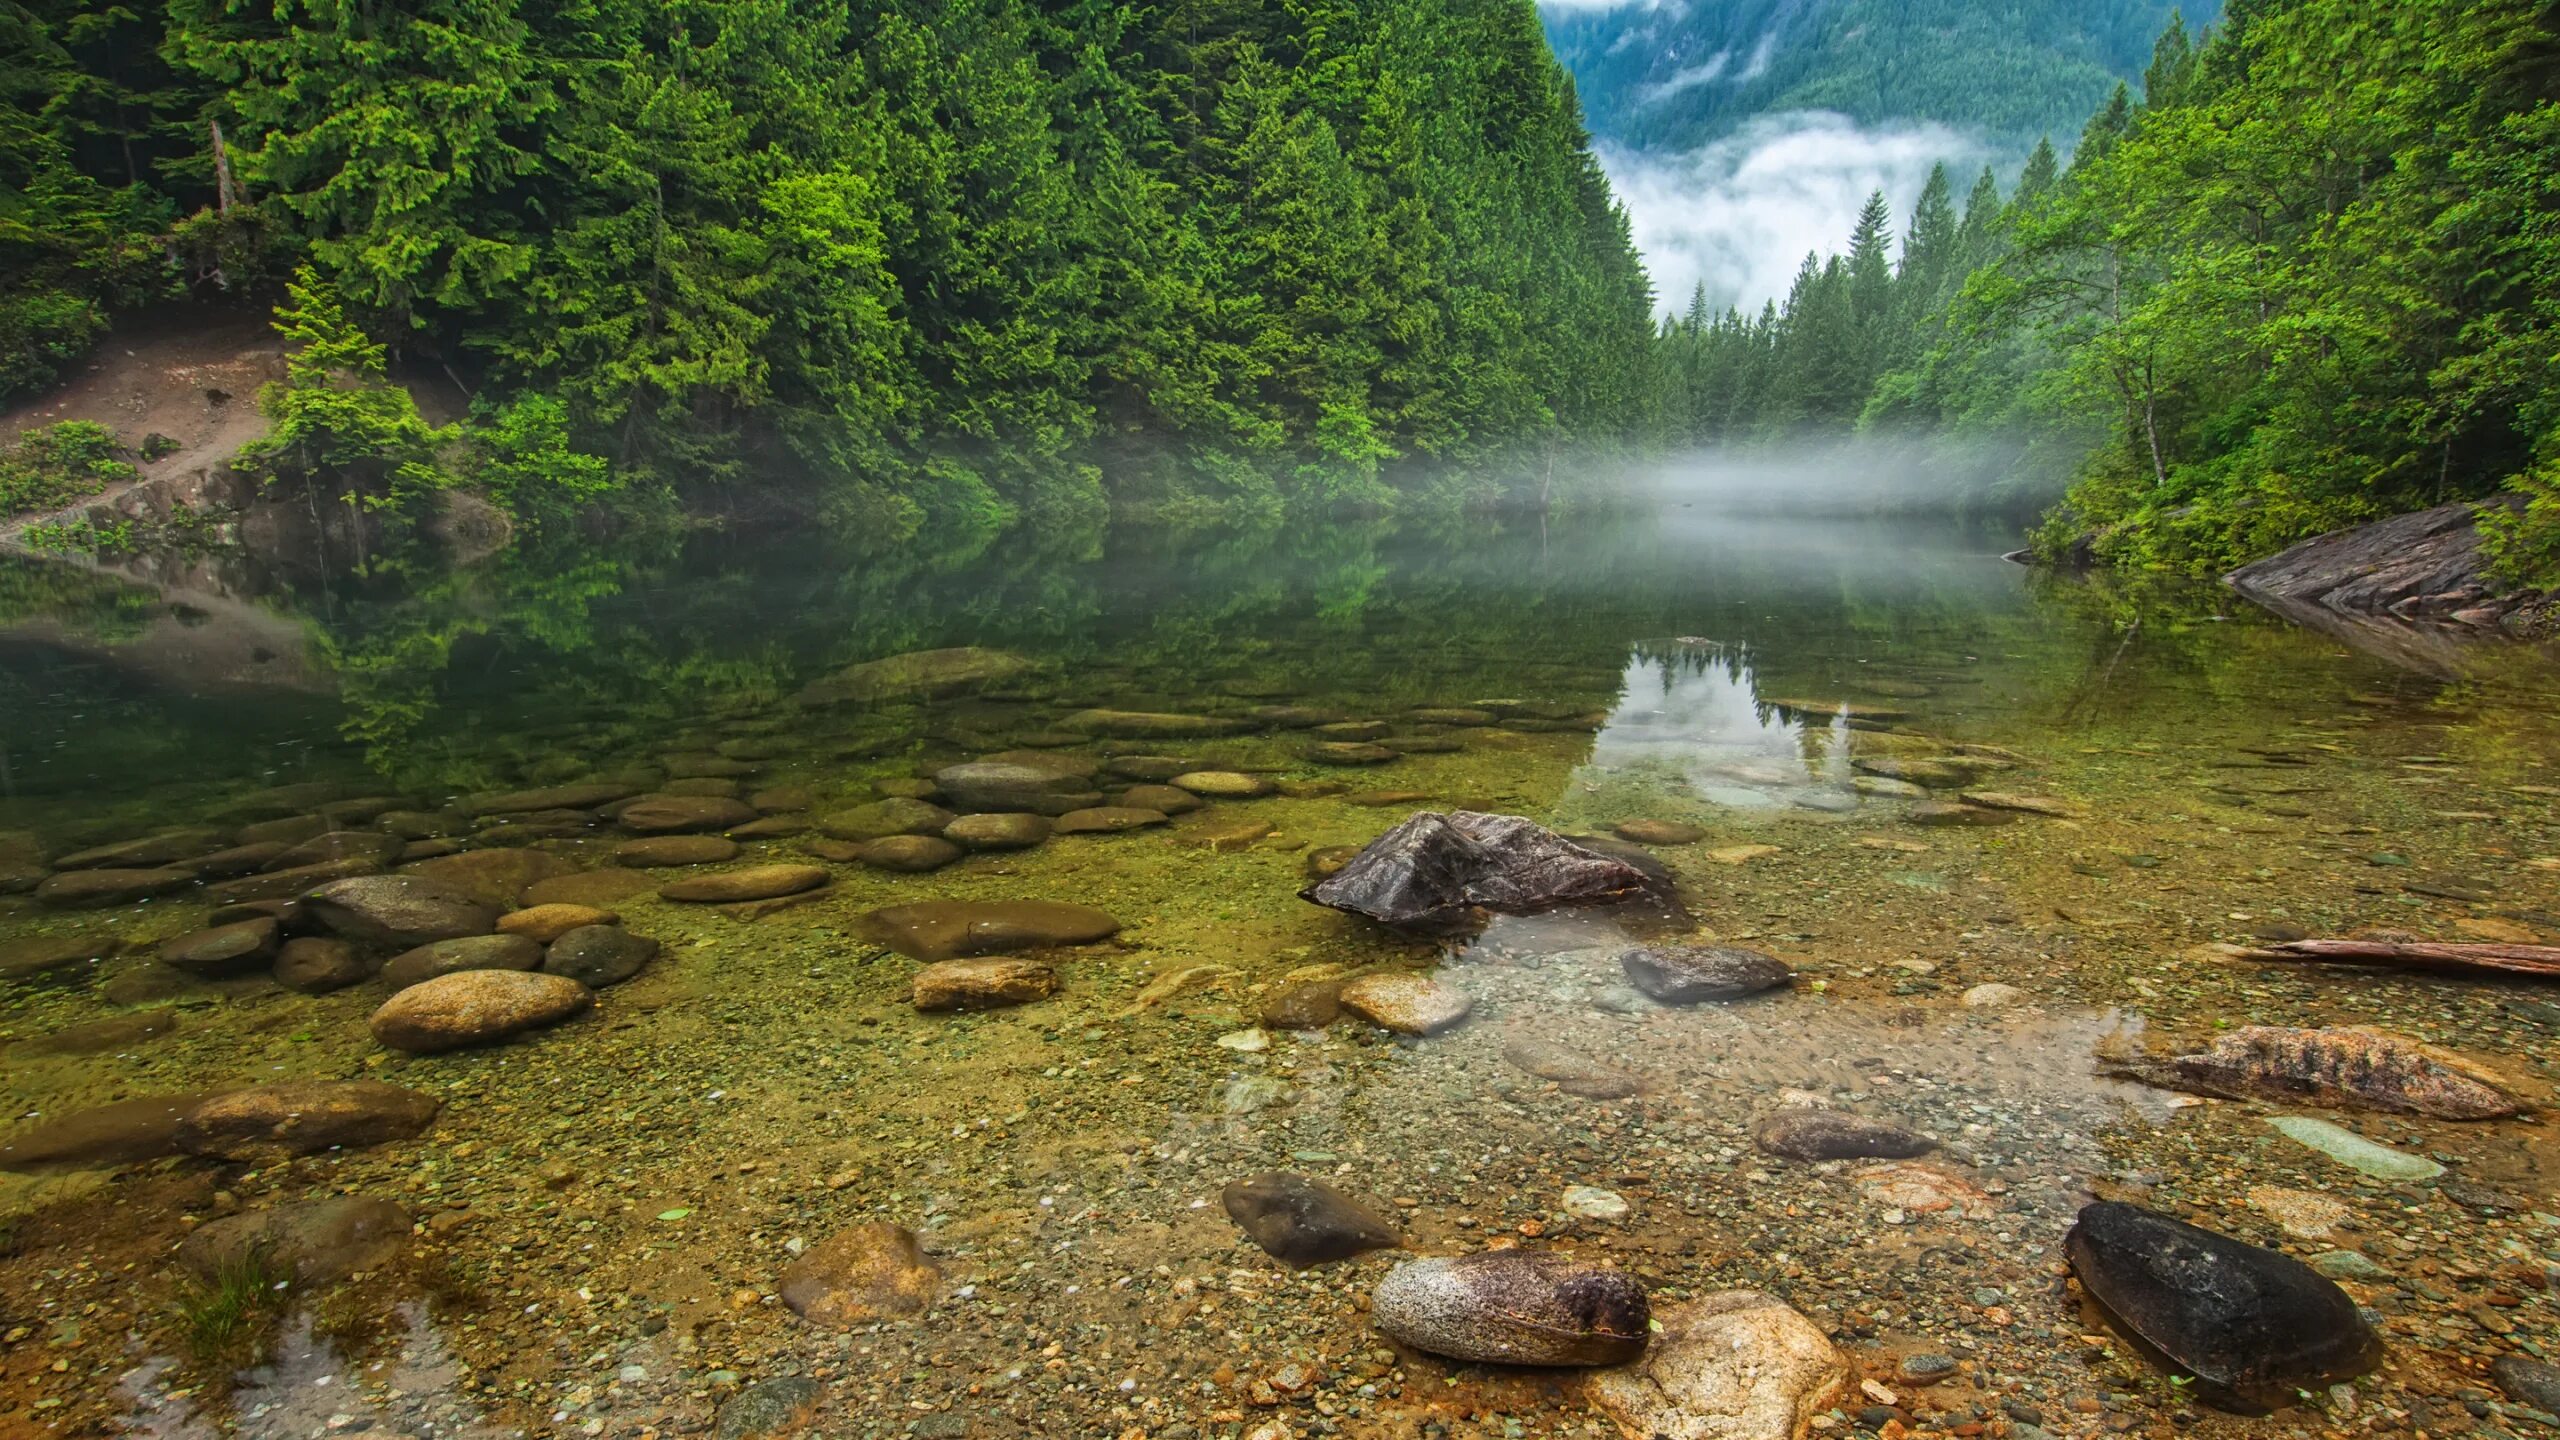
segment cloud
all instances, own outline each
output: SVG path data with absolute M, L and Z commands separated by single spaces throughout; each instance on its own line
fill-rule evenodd
M 1956 174 L 1961 195 L 1972 171 L 1991 155 L 1990 147 L 1977 138 L 1937 123 L 1864 126 L 1829 111 L 1759 116 L 1736 135 L 1687 154 L 1670 155 L 1601 146 L 1598 153 L 1624 206 L 1664 308 L 1684 309 L 1695 286 L 1703 280 L 1711 304 L 1755 310 L 1767 299 L 1782 299 L 1806 253 L 1844 250 L 1858 211 L 1869 193 L 1882 189 L 1894 206 L 1897 236 L 1933 165 L 1944 160 Z

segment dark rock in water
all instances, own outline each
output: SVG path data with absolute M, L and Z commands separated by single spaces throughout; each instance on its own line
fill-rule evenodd
M 1292 1266 L 1305 1267 L 1346 1259 L 1369 1250 L 1402 1248 L 1404 1242 L 1391 1221 L 1321 1181 L 1290 1172 L 1270 1172 L 1227 1184 L 1221 1194 L 1226 1213 L 1263 1251 Z
M 240 973 L 265 967 L 276 952 L 280 942 L 277 920 L 261 917 L 200 930 L 166 942 L 159 949 L 157 958 L 163 963 L 195 975 L 208 976 Z
M 1089 709 L 1066 716 L 1059 724 L 1065 729 L 1089 735 L 1124 738 L 1194 738 L 1237 734 L 1253 728 L 1250 721 L 1227 717 Z
M 1756 1146 L 1771 1154 L 1807 1162 L 1855 1158 L 1910 1159 L 1937 1148 L 1937 1141 L 1896 1124 L 1842 1112 L 1810 1108 L 1785 1110 L 1764 1118 L 1752 1129 Z
M 281 842 L 260 842 L 235 846 L 198 857 L 189 863 L 200 877 L 210 880 L 231 879 L 251 875 L 267 869 L 292 848 Z
M 909 798 L 887 798 L 823 816 L 815 822 L 819 831 L 830 838 L 857 842 L 870 841 L 898 835 L 934 835 L 953 820 L 953 812 L 921 800 Z
M 451 938 L 490 933 L 499 910 L 426 878 L 410 876 L 365 876 L 331 882 L 314 891 L 307 899 L 308 913 L 324 928 L 348 939 L 367 944 L 413 947 Z
M 742 801 L 735 799 L 657 794 L 642 796 L 619 808 L 614 821 L 624 829 L 643 835 L 719 831 L 757 819 L 757 812 Z
M 374 874 L 382 870 L 382 863 L 366 855 L 256 874 L 218 883 L 207 890 L 206 900 L 218 908 L 272 901 L 291 900 L 331 881 Z
M 1649 818 L 1633 818 L 1617 822 L 1612 827 L 1621 838 L 1640 844 L 1658 846 L 1678 846 L 1691 844 L 1705 838 L 1708 832 L 1702 827 L 1689 823 Z
M 824 1397 L 824 1388 L 816 1379 L 795 1376 L 767 1379 L 747 1386 L 719 1409 L 712 1440 L 797 1440 L 806 1433 Z
M 1371 1319 L 1383 1333 L 1413 1348 L 1467 1362 L 1531 1365 L 1607 1366 L 1628 1363 L 1643 1353 L 1649 1340 L 1650 1310 L 1645 1288 L 1632 1276 L 1558 1254 L 1526 1250 L 1500 1250 L 1405 1262 L 1379 1281 L 1371 1296 Z
M 1783 962 L 1760 952 L 1731 946 L 1662 946 L 1633 949 L 1621 955 L 1621 964 L 1631 984 L 1651 998 L 1668 1003 L 1686 1003 L 1737 998 L 1789 984 L 1794 974 Z
M 2231 1098 L 2293 1101 L 2414 1113 L 2452 1121 L 2513 1117 L 2521 1108 L 2476 1066 L 2452 1053 L 2407 1038 L 2360 1027 L 2325 1029 L 2249 1026 L 2220 1034 L 2204 1052 L 2163 1059 L 2108 1060 L 2108 1071 L 2159 1086 Z
M 292 1080 L 253 1087 L 208 1100 L 187 1115 L 176 1130 L 176 1143 L 188 1153 L 227 1160 L 262 1163 L 339 1148 L 363 1148 L 418 1135 L 434 1120 L 442 1102 L 414 1090 L 371 1080 Z
M 215 1096 L 214 1092 L 141 1097 L 74 1112 L 14 1132 L 0 1142 L 0 1170 L 31 1172 L 108 1168 L 179 1154 L 177 1135 L 184 1118 Z
M 1188 813 L 1203 807 L 1202 799 L 1188 791 L 1168 784 L 1140 784 L 1131 786 L 1118 797 L 1118 804 L 1143 810 L 1154 811 L 1169 817 Z
M 1310 880 L 1319 881 L 1335 876 L 1361 853 L 1357 846 L 1329 846 L 1310 851 L 1305 860 L 1305 870 Z
M 811 683 L 799 694 L 801 704 L 813 706 L 861 704 L 900 699 L 931 699 L 960 694 L 1013 679 L 1035 669 L 1032 660 L 1009 652 L 979 647 L 954 647 L 900 654 L 858 664 Z
M 292 845 L 326 832 L 330 827 L 329 822 L 320 815 L 298 815 L 244 825 L 233 837 L 235 844 L 243 846 L 262 844 Z
M 827 884 L 831 874 L 821 866 L 780 863 L 749 867 L 738 870 L 703 873 L 668 883 L 659 889 L 661 899 L 690 903 L 732 903 L 766 899 L 797 894 Z
M 54 909 L 105 908 L 138 902 L 195 884 L 197 877 L 193 869 L 143 869 L 97 868 L 56 872 L 33 890 L 36 902 Z
M 153 1038 L 175 1032 L 181 1019 L 177 1007 L 163 1007 L 76 1024 L 19 1042 L 9 1047 L 10 1054 L 84 1056 L 125 1050 Z
M 2065 1241 L 2066 1256 L 2079 1282 L 2120 1327 L 2196 1378 L 2199 1397 L 2217 1406 L 2258 1413 L 2292 1402 L 2297 1391 L 2314 1390 L 2363 1374 L 2381 1360 L 2383 1344 L 2344 1292 L 2301 1261 L 2130 1205 L 2101 1201 L 2084 1207 Z
M 392 1202 L 371 1197 L 343 1196 L 296 1202 L 212 1221 L 201 1226 L 179 1247 L 178 1262 L 197 1276 L 209 1278 L 256 1255 L 308 1286 L 333 1284 L 360 1272 L 379 1271 L 394 1262 L 412 1243 L 412 1217 Z
M 482 795 L 464 801 L 464 808 L 474 815 L 516 814 L 557 809 L 588 810 L 629 798 L 635 793 L 632 786 L 608 782 L 597 782 Z
M 616 847 L 612 855 L 619 865 L 637 867 L 670 867 L 720 863 L 736 858 L 742 849 L 736 840 L 710 835 L 669 835 L 630 840 Z
M 656 957 L 661 947 L 656 939 L 633 934 L 614 924 L 591 924 L 569 930 L 550 943 L 540 967 L 544 972 L 572 978 L 593 989 L 621 983 L 634 977 Z
M 925 873 L 941 868 L 962 858 L 966 852 L 959 846 L 947 840 L 927 835 L 894 835 L 860 844 L 856 857 L 859 862 L 872 868 L 904 873 Z
M 2560 1415 L 2560 1367 L 2519 1355 L 2509 1354 L 2500 1357 L 2491 1364 L 2491 1375 L 2509 1399 L 2550 1415 Z
M 96 961 L 115 955 L 122 945 L 114 935 L 102 934 L 34 935 L 0 941 L 0 980 L 23 980 L 76 968 L 87 968 Z
M 311 838 L 290 847 L 260 868 L 267 871 L 283 871 L 349 860 L 368 860 L 377 867 L 387 865 L 397 858 L 406 843 L 402 838 L 380 831 L 330 831 Z
M 2243 595 L 2288 618 L 2340 635 L 2343 622 L 2430 622 L 2493 626 L 2531 598 L 2497 582 L 2490 574 L 2475 518 L 2481 510 L 2522 505 L 2522 496 L 2509 493 L 2481 504 L 2458 502 L 2322 535 L 2226 574 L 2224 582 Z
M 531 971 L 541 966 L 542 947 L 522 935 L 480 935 L 435 942 L 408 950 L 386 962 L 380 975 L 396 991 L 444 975 L 473 970 Z
M 1642 1091 L 1641 1078 L 1565 1046 L 1532 1035 L 1516 1032 L 1504 1038 L 1503 1055 L 1507 1062 L 1528 1074 L 1554 1082 L 1566 1093 L 1593 1099 L 1626 1098 Z
M 221 830 L 202 828 L 167 830 L 137 839 L 61 855 L 52 862 L 53 868 L 65 871 L 87 869 L 151 869 L 189 860 L 224 847 L 227 838 Z
M 373 973 L 352 944 L 332 937 L 302 936 L 285 941 L 277 955 L 272 972 L 279 985 L 306 994 L 328 993 L 361 982 Z
M 567 859 L 541 851 L 516 848 L 491 848 L 431 859 L 408 866 L 402 873 L 433 882 L 448 890 L 503 910 L 535 902 L 525 898 L 533 886 L 578 874 L 579 867 Z
M 1161 784 L 1170 782 L 1177 776 L 1201 769 L 1196 758 L 1152 755 L 1119 755 L 1104 761 L 1103 769 L 1114 775 L 1137 782 Z
M 931 901 L 888 907 L 867 913 L 860 922 L 867 937 L 915 960 L 931 961 L 1089 943 L 1108 938 L 1122 927 L 1111 915 L 1090 907 L 1048 900 L 1011 901 Z
M 1069 812 L 1057 818 L 1054 832 L 1064 835 L 1109 834 L 1164 825 L 1169 821 L 1164 812 L 1127 805 L 1090 807 Z
M 1644 891 L 1646 876 L 1625 862 L 1603 857 L 1521 817 L 1456 811 L 1419 813 L 1371 843 L 1337 873 L 1301 891 L 1302 898 L 1402 928 L 1444 930 L 1467 926 L 1480 910 L 1508 914 L 1532 914 L 1562 905 L 1615 900 Z
M 1321 1030 L 1332 1024 L 1340 1014 L 1340 994 L 1345 981 L 1335 980 L 1295 982 L 1283 985 L 1266 995 L 1259 1017 L 1265 1027 L 1289 1030 Z
M 985 813 L 1028 813 L 1053 817 L 1098 803 L 1100 796 L 1083 764 L 1038 755 L 1009 760 L 980 760 L 947 767 L 935 773 L 934 786 L 955 810 Z
M 1001 851 L 1033 848 L 1048 839 L 1052 828 L 1050 820 L 1040 814 L 1018 812 L 1014 813 L 982 813 L 962 815 L 943 828 L 942 838 L 972 851 Z

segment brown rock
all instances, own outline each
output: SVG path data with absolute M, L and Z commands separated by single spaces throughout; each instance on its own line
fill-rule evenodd
M 1529 1034 L 1514 1033 L 1505 1037 L 1502 1054 L 1507 1062 L 1528 1074 L 1554 1082 L 1568 1094 L 1595 1099 L 1620 1099 L 1640 1093 L 1644 1085 L 1638 1076 L 1567 1047 Z
M 631 869 L 608 867 L 537 882 L 524 892 L 523 901 L 528 906 L 561 903 L 607 908 L 620 901 L 654 892 L 659 882 L 655 878 Z
M 184 1117 L 215 1096 L 215 1091 L 142 1097 L 69 1113 L 18 1131 L 0 1143 L 0 1170 L 28 1172 L 110 1168 L 178 1154 L 177 1134 Z
M 1854 1366 L 1816 1325 L 1780 1300 L 1758 1291 L 1722 1291 L 1653 1311 L 1654 1341 L 1637 1363 L 1594 1375 L 1585 1388 L 1590 1402 L 1629 1440 L 1804 1440 L 1815 1417 L 1845 1402 L 1853 1393 Z
M 913 979 L 912 999 L 916 1009 L 923 1011 L 975 1010 L 1023 1004 L 1048 997 L 1060 988 L 1055 968 L 1040 962 L 1006 956 L 942 961 L 924 966 Z
M 1131 786 L 1118 797 L 1121 805 L 1175 817 L 1199 809 L 1204 803 L 1200 797 L 1187 790 L 1168 784 L 1140 784 Z
M 594 990 L 631 980 L 655 958 L 662 947 L 657 940 L 632 934 L 616 925 L 599 925 L 576 928 L 557 938 L 544 955 L 542 971 L 574 979 Z
M 141 1042 L 174 1032 L 180 1025 L 180 1013 L 175 1007 L 161 1007 L 68 1026 L 11 1046 L 11 1054 L 38 1056 L 96 1055 L 127 1049 Z
M 933 1302 L 941 1272 L 924 1255 L 914 1235 L 902 1227 L 876 1222 L 854 1226 L 811 1247 L 785 1272 L 778 1290 L 785 1304 L 809 1323 L 831 1329 L 848 1329 L 921 1311 Z
M 257 1086 L 208 1100 L 187 1114 L 176 1130 L 176 1145 L 187 1153 L 234 1161 L 262 1163 L 334 1149 L 364 1148 L 422 1134 L 441 1108 L 438 1099 L 398 1086 L 370 1080 L 293 1080 Z
M 1458 1025 L 1471 1013 L 1472 1000 L 1466 993 L 1431 976 L 1405 971 L 1389 971 L 1362 976 L 1345 984 L 1338 995 L 1341 1008 L 1397 1033 L 1419 1036 L 1435 1035 Z
M 97 961 L 116 954 L 122 943 L 113 934 L 31 935 L 0 941 L 0 981 L 22 980 L 78 968 L 88 968 Z
M 1033 848 L 1049 838 L 1053 826 L 1047 817 L 1026 812 L 964 814 L 943 827 L 942 838 L 974 851 L 1005 851 Z
M 196 931 L 164 943 L 156 953 L 160 962 L 194 975 L 209 976 L 236 974 L 267 967 L 281 943 L 276 919 L 262 917 Z
M 377 874 L 382 868 L 381 863 L 367 856 L 355 857 L 247 876 L 215 884 L 205 892 L 208 903 L 219 908 L 295 899 L 324 884 L 343 879 Z
M 859 862 L 873 868 L 905 873 L 923 873 L 941 868 L 963 857 L 963 849 L 947 840 L 928 835 L 894 835 L 862 843 L 856 857 Z
M 413 1053 L 430 1053 L 500 1040 L 526 1030 L 554 1024 L 585 1011 L 594 1003 L 589 987 L 561 976 L 506 970 L 470 970 L 444 976 L 401 990 L 371 1016 L 370 1028 L 377 1039 L 389 1047 Z
M 534 885 L 576 873 L 579 867 L 573 862 L 543 851 L 521 848 L 484 848 L 423 861 L 408 867 L 404 872 L 503 911 L 525 902 L 526 893 Z
M 626 830 L 645 835 L 724 830 L 757 819 L 756 811 L 742 801 L 730 798 L 659 795 L 644 796 L 623 806 L 615 816 L 616 823 Z
M 930 901 L 877 909 L 861 918 L 866 936 L 914 959 L 932 961 L 1095 942 L 1117 934 L 1121 924 L 1107 913 L 1085 906 L 1046 900 L 1009 901 Z
M 1321 1030 L 1332 1024 L 1340 1014 L 1339 998 L 1344 981 L 1332 980 L 1298 982 L 1282 985 L 1265 998 L 1260 1014 L 1260 1023 L 1268 1028 L 1291 1030 Z
M 771 864 L 742 869 L 690 876 L 661 886 L 659 893 L 664 900 L 692 903 L 728 903 L 769 899 L 813 889 L 829 882 L 829 871 L 817 865 Z
M 274 979 L 283 987 L 307 994 L 327 993 L 361 982 L 373 973 L 351 943 L 334 937 L 300 936 L 283 942 L 273 966 Z
M 1702 827 L 1687 823 L 1643 818 L 1619 821 L 1610 828 L 1621 838 L 1641 844 L 1657 846 L 1676 846 L 1692 844 L 1705 838 L 1708 832 Z
M 531 971 L 541 965 L 542 947 L 531 939 L 521 935 L 492 934 L 451 939 L 417 947 L 394 957 L 381 968 L 382 979 L 396 991 L 442 976 L 466 971 L 485 970 Z
M 38 903 L 54 909 L 106 908 L 134 903 L 188 887 L 197 881 L 192 869 L 146 869 L 94 868 L 59 872 L 46 878 L 33 892 Z
M 1108 834 L 1167 824 L 1169 818 L 1164 812 L 1127 806 L 1100 806 L 1075 810 L 1057 818 L 1054 829 L 1057 834 Z
M 736 858 L 742 848 L 736 840 L 710 835 L 668 835 L 628 841 L 616 847 L 614 857 L 618 864 L 637 867 L 669 867 L 721 863 Z
M 533 906 L 501 916 L 496 924 L 499 934 L 522 936 L 540 945 L 549 945 L 572 930 L 591 925 L 613 925 L 621 918 L 613 911 L 575 904 L 552 903 Z
M 939 832 L 954 820 L 953 812 L 917 799 L 888 798 L 823 816 L 816 823 L 819 830 L 831 839 L 860 842 L 900 835 L 930 836 Z

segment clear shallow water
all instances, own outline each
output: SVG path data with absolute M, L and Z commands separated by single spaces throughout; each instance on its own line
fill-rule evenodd
M 1443 1254 L 1501 1237 L 1613 1258 L 1668 1298 L 1744 1283 L 1780 1292 L 1854 1350 L 1919 1428 L 2098 1430 L 2175 1426 L 2184 1401 L 2078 1311 L 2055 1268 L 2060 1233 L 2090 1193 L 2123 1194 L 2303 1254 L 2355 1248 L 2383 1274 L 2354 1284 L 2385 1317 L 2396 1366 L 2340 1409 L 2213 1426 L 2460 1429 L 2485 1356 L 2549 1343 L 2550 1149 L 2538 1125 L 2328 1117 L 2452 1169 L 2429 1185 L 2376 1183 L 2267 1129 L 2265 1105 L 2190 1105 L 2095 1074 L 2101 1044 L 2208 1037 L 2221 1023 L 2382 1023 L 2465 1051 L 2539 1094 L 2556 1012 L 2525 986 L 2260 966 L 2206 948 L 2277 930 L 2560 937 L 2551 672 L 2519 652 L 2446 680 L 2367 657 L 2204 590 L 2144 594 L 2036 576 L 1996 559 L 2004 537 L 1920 526 L 1784 523 L 1681 510 L 1544 528 L 1338 529 L 1247 539 L 1115 535 L 1096 552 L 860 553 L 770 535 L 504 554 L 476 568 L 297 591 L 203 570 L 146 590 L 55 568 L 6 568 L 0 825 L 27 855 L 358 800 L 434 812 L 476 792 L 592 780 L 804 791 L 815 816 L 967 757 L 1025 746 L 1095 761 L 1133 750 L 1270 775 L 1285 793 L 909 876 L 835 859 L 824 898 L 753 919 L 655 899 L 656 869 L 612 907 L 665 950 L 586 1018 L 503 1045 L 412 1059 L 373 1043 L 379 982 L 307 997 L 255 977 L 179 988 L 148 966 L 152 944 L 204 923 L 201 891 L 95 912 L 0 901 L 0 937 L 114 935 L 123 952 L 0 989 L 0 1094 L 28 1124 L 113 1100 L 301 1076 L 386 1078 L 445 1102 L 424 1137 L 257 1168 L 181 1160 L 1 1179 L 0 1334 L 0 1423 L 56 1433 L 573 1433 L 684 1434 L 746 1381 L 819 1376 L 831 1434 L 1229 1434 L 1280 1419 L 1299 1434 L 1595 1434 L 1601 1422 L 1558 1377 L 1450 1365 L 1386 1345 L 1359 1306 L 1392 1255 L 1291 1274 L 1246 1243 L 1217 1206 L 1225 1182 L 1274 1167 L 1320 1174 L 1394 1212 L 1414 1250 Z M 1298 900 L 1311 853 L 1364 842 L 1416 808 L 1463 805 L 1591 832 L 1637 817 L 1697 825 L 1704 839 L 1660 848 L 1700 929 L 1796 965 L 1794 989 L 1731 1006 L 1661 1008 L 1625 993 L 1611 915 L 1504 920 L 1466 947 L 1415 943 Z M 420 1260 L 310 1305 L 278 1355 L 221 1397 L 178 1333 L 171 1249 L 201 1219 L 338 1192 L 390 1198 L 421 1221 Z M 979 1016 L 920 1016 L 905 1000 L 913 965 L 863 938 L 864 912 L 908 900 L 1023 898 L 1096 904 L 1125 924 L 1114 944 L 1062 952 L 1058 996 Z M 773 1297 L 796 1251 L 865 1219 L 912 1227 L 943 1272 L 926 1315 L 842 1334 L 803 1325 Z M 1398 1041 L 1358 1020 L 1226 1046 L 1286 983 L 1404 965 L 1433 966 L 1477 1007 L 1447 1035 Z M 1232 716 L 1283 703 L 1380 721 L 1411 753 L 1373 768 L 1315 764 L 1298 729 L 1174 741 L 1069 740 L 1061 722 L 1087 707 Z M 1750 1122 L 1805 1096 L 1928 1129 L 1947 1147 L 1917 1168 L 1807 1167 L 1756 1153 Z M 957 644 L 999 647 L 1035 663 L 1022 677 L 928 702 L 804 705 L 809 682 L 873 657 Z M 1634 1071 L 1644 1091 L 1605 1102 L 1569 1096 L 1504 1059 L 1522 1033 Z M 610 871 L 622 831 L 567 821 L 557 834 L 460 830 Z M 2057 802 L 1997 825 L 1917 823 L 1966 786 Z M 2341 1228 L 2318 1240 L 2283 1233 L 2268 1188 L 2335 1199 Z M 1909 1352 L 1949 1352 L 1970 1368 L 1919 1391 L 1895 1377 Z M 1322 1377 L 1311 1394 L 1265 1410 L 1251 1388 L 1295 1363 Z M 815 835 L 751 840 L 739 861 L 806 859 Z M 1623 1217 L 1569 1214 L 1571 1186 L 1611 1190 Z M 1419 721 L 1445 708 L 1485 708 L 1497 724 Z

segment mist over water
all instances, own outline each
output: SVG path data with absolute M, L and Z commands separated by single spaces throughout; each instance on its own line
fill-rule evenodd
M 2066 465 L 2023 441 L 2008 437 L 1959 437 L 1929 434 L 1866 433 L 1819 439 L 1741 442 L 1685 449 L 1630 472 L 1625 485 L 1638 499 L 1662 505 L 1750 515 L 1815 517 L 1960 512 L 2025 518 L 2057 498 L 2069 478 Z
M 1943 161 L 1958 175 L 1975 168 L 1993 155 L 1987 142 L 1936 123 L 1863 125 L 1831 112 L 1795 112 L 1758 117 L 1736 135 L 1684 154 L 1665 154 L 1601 145 L 1597 152 L 1629 217 L 1663 309 L 1679 313 L 1702 282 L 1712 306 L 1756 310 L 1764 301 L 1783 298 L 1807 253 L 1844 251 L 1860 206 L 1869 194 L 1882 189 L 1899 218 L 1908 215 L 1934 165 Z

